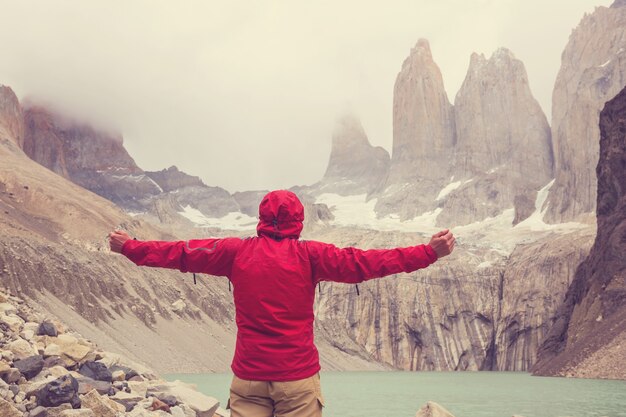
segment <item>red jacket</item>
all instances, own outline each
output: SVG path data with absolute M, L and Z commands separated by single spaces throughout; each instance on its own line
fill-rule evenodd
M 314 317 L 313 308 L 316 284 L 321 281 L 353 283 L 402 272 L 409 272 L 426 267 L 437 259 L 437 255 L 429 245 L 380 250 L 362 250 L 355 248 L 340 248 L 322 242 L 299 240 L 304 214 L 303 206 L 295 195 L 288 191 L 274 191 L 265 196 L 259 208 L 260 219 L 257 227 L 258 237 L 208 239 L 173 242 L 127 240 L 121 252 L 137 265 L 178 269 L 184 272 L 195 272 L 228 277 L 232 283 L 238 332 L 232 368 L 235 375 L 245 380 L 287 381 L 307 378 L 320 370 L 319 357 L 315 346 L 313 329 Z

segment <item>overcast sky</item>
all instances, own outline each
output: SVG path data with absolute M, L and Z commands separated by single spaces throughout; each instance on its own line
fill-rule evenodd
M 428 38 L 451 103 L 463 80 L 472 51 L 488 56 L 500 45 L 508 48 L 525 63 L 532 91 L 550 120 L 551 92 L 569 34 L 583 16 L 598 6 L 610 6 L 613 0 L 521 0 L 293 1 L 192 1 L 24 1 L 0 0 L 0 84 L 11 86 L 20 99 L 29 98 L 53 103 L 64 111 L 122 132 L 130 156 L 145 170 L 157 170 L 174 165 L 191 174 L 200 176 L 207 184 L 221 186 L 230 191 L 280 188 L 314 183 L 322 177 L 329 157 L 332 131 L 336 119 L 346 112 L 354 112 L 361 120 L 372 144 L 392 150 L 392 88 L 402 63 L 419 38 Z

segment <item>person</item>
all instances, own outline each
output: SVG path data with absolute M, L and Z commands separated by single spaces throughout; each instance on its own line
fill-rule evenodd
M 350 247 L 339 248 L 331 244 L 298 239 L 303 228 L 304 208 L 295 193 L 283 190 L 269 192 L 260 203 L 256 237 L 242 238 L 233 237 L 172 242 L 134 240 L 125 231 L 115 230 L 109 234 L 111 251 L 123 254 L 137 265 L 177 269 L 183 272 L 194 272 L 226 277 L 232 282 L 237 326 L 236 346 L 231 368 L 234 373 L 228 406 L 232 417 L 321 417 L 323 404 L 319 375 L 320 365 L 313 332 L 315 287 L 321 280 L 355 284 L 370 279 L 424 268 L 452 252 L 456 239 L 448 229 L 433 235 L 428 244 L 402 248 L 367 250 Z

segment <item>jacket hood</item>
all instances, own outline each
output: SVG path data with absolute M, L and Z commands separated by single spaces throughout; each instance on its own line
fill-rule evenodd
M 257 226 L 257 234 L 260 236 L 264 235 L 279 240 L 286 238 L 298 239 L 303 228 L 304 212 L 304 207 L 296 195 L 292 192 L 285 190 L 279 190 L 268 193 L 262 200 L 259 207 L 259 222 Z

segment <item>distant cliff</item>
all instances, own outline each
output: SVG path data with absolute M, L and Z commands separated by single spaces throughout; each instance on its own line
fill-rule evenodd
M 588 257 L 578 268 L 574 279 L 556 316 L 556 320 L 539 351 L 539 361 L 532 370 L 537 375 L 561 375 L 596 378 L 615 378 L 626 379 L 626 366 L 623 359 L 626 355 L 626 160 L 626 88 L 607 104 L 600 115 L 600 156 L 596 171 L 598 176 L 597 211 L 597 235 Z
M 598 117 L 605 103 L 617 94 L 626 84 L 626 8 L 622 2 L 615 2 L 611 8 L 599 7 L 592 13 L 585 16 L 571 34 L 562 56 L 561 68 L 558 74 L 552 97 L 552 133 L 555 155 L 555 172 L 556 180 L 549 197 L 546 218 L 555 223 L 573 220 L 582 214 L 594 212 L 596 201 L 596 176 L 595 169 L 598 159 L 600 133 L 598 127 Z

